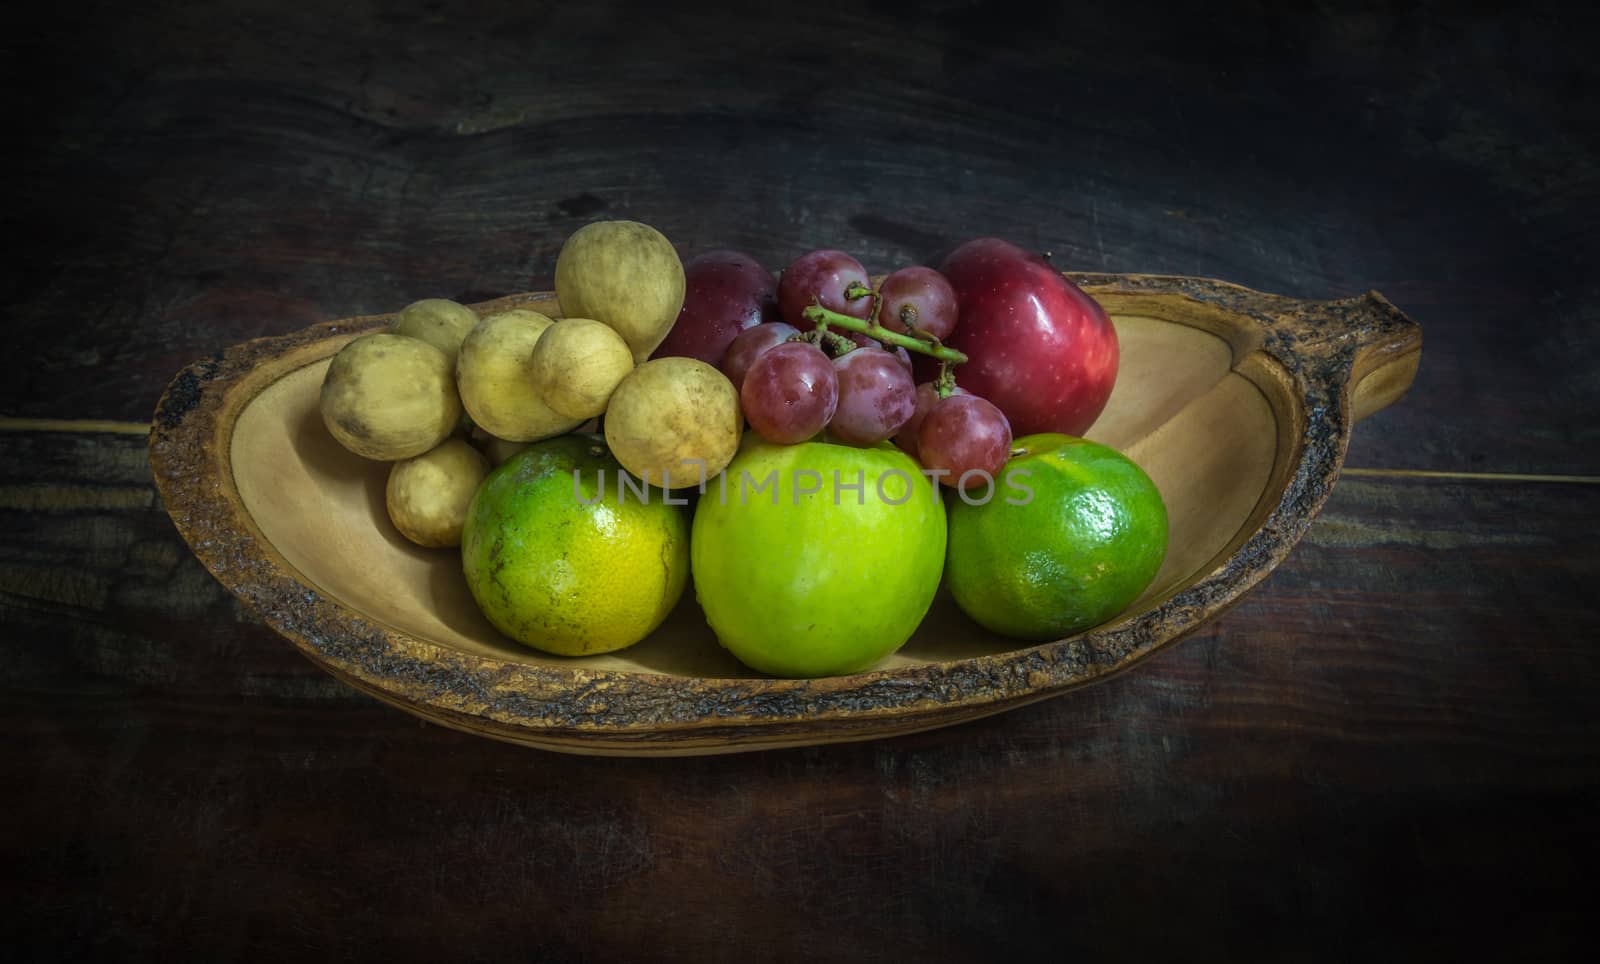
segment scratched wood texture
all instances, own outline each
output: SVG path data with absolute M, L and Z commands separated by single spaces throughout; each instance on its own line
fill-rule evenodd
M 1596 615 L 1600 384 L 1597 64 L 1587 55 L 1596 15 L 1534 5 L 1340 4 L 1294 15 L 1243 2 L 1184 14 L 1137 2 L 1026 15 L 954 2 L 718 11 L 709 4 L 171 2 L 65 5 L 5 39 L 13 171 L 0 376 L 0 721 L 8 819 L 0 823 L 1 941 L 31 959 L 190 957 L 586 960 L 988 960 L 1009 955 L 1137 959 L 1572 958 L 1586 943 L 1584 885 L 1600 855 L 1600 619 Z M 1357 428 L 1348 475 L 1291 559 L 1236 609 L 1134 673 L 991 721 L 879 743 L 698 760 L 587 760 L 504 746 L 422 724 L 325 678 L 219 588 L 179 541 L 154 492 L 140 436 L 40 420 L 147 420 L 164 383 L 184 364 L 243 339 L 440 295 L 473 300 L 547 285 L 561 239 L 597 215 L 656 223 L 688 254 L 720 245 L 746 249 L 775 268 L 810 247 L 844 246 L 881 271 L 987 232 L 1053 251 L 1064 268 L 1210 275 L 1304 298 L 1380 290 L 1424 325 L 1424 361 L 1411 396 Z

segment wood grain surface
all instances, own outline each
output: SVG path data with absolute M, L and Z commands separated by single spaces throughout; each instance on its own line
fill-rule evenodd
M 1293 14 L 1250 3 L 1176 11 L 1139 2 L 1028 13 L 954 2 L 718 10 L 712 4 L 162 2 L 51 7 L 8 37 L 7 351 L 0 353 L 0 716 L 9 818 L 0 826 L 1 941 L 27 959 L 268 958 L 619 960 L 1323 959 L 1572 959 L 1585 947 L 1600 795 L 1600 577 L 1599 276 L 1595 13 L 1529 5 L 1341 4 Z M 1328 507 L 1284 565 L 1228 615 L 1130 674 L 1000 717 L 891 741 L 700 760 L 589 760 L 500 745 L 415 721 L 331 680 L 235 603 L 183 546 L 153 489 L 141 428 L 173 373 L 236 342 L 441 295 L 469 300 L 547 287 L 562 238 L 604 215 L 655 223 L 687 254 L 741 247 L 775 268 L 810 247 L 842 246 L 880 272 L 986 233 L 1051 251 L 1065 270 L 1207 275 L 1302 298 L 1382 292 L 1424 326 L 1427 352 L 1410 395 L 1359 425 Z

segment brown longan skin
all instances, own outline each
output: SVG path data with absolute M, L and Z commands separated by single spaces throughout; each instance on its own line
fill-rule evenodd
M 462 341 L 480 319 L 470 308 L 448 299 L 431 298 L 414 302 L 398 312 L 390 327 L 393 333 L 422 340 L 443 351 L 454 368 Z
M 633 475 L 653 485 L 674 489 L 700 485 L 703 461 L 704 479 L 711 479 L 724 470 L 738 449 L 743 421 L 737 392 L 728 378 L 715 367 L 688 357 L 663 357 L 637 366 L 613 392 L 604 422 L 606 442 L 619 463 Z
M 567 318 L 557 322 L 542 333 L 531 355 L 530 372 L 541 398 L 553 410 L 567 417 L 589 419 L 603 414 L 613 391 L 634 366 L 631 350 L 622 337 L 609 327 L 597 321 L 581 318 Z
M 428 342 L 390 333 L 373 333 L 353 340 L 333 357 L 322 384 L 319 405 L 325 425 L 339 443 L 359 456 L 387 462 L 410 458 L 429 451 L 457 428 L 462 410 L 447 356 Z
M 459 546 L 468 508 L 477 489 L 492 468 L 487 459 L 462 438 L 450 438 L 421 456 L 395 462 L 391 468 L 386 487 L 386 505 L 391 521 L 408 540 L 425 547 L 442 548 Z
M 681 310 L 687 284 L 682 262 L 668 239 L 653 227 L 634 221 L 597 221 L 578 229 L 565 242 L 556 262 L 555 291 L 565 316 L 598 320 L 620 334 L 633 352 L 635 363 L 643 363 L 665 338 Z
M 514 309 L 482 319 L 464 339 L 455 369 L 462 402 L 474 423 L 491 435 L 513 442 L 530 442 L 569 432 L 583 421 L 555 413 L 540 397 L 531 375 L 531 355 L 540 337 L 556 321 L 530 309 Z

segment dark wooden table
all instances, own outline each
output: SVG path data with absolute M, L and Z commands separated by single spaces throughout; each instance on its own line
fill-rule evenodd
M 1594 14 L 1487 4 L 1470 13 L 1368 2 L 1297 15 L 1210 4 L 1184 15 L 1135 2 L 1022 16 L 947 1 L 922 14 L 892 0 L 768 13 L 697 3 L 218 3 L 58 5 L 6 37 L 11 107 L 5 348 L 0 354 L 0 712 L 6 733 L 0 943 L 31 958 L 358 958 L 988 960 L 1000 955 L 1158 959 L 1563 958 L 1584 947 L 1600 797 L 1600 620 L 1596 616 L 1600 514 L 1600 146 Z M 810 247 L 843 246 L 877 270 L 928 259 L 965 237 L 992 233 L 1047 250 L 1067 269 L 1205 275 L 1305 298 L 1381 291 L 1423 324 L 1427 346 L 1412 394 L 1358 427 L 1345 476 L 1307 539 L 1241 606 L 1134 672 L 1001 718 L 881 743 L 684 760 L 587 759 L 515 748 L 423 724 L 326 678 L 216 585 L 179 540 L 152 487 L 143 436 L 160 390 L 180 367 L 238 341 L 437 296 L 469 300 L 548 286 L 561 240 L 586 220 L 610 215 L 656 224 L 688 255 L 719 245 L 745 249 L 775 268 Z

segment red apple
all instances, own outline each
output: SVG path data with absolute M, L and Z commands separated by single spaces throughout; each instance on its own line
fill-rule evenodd
M 706 253 L 691 260 L 685 267 L 685 294 L 683 306 L 673 326 L 651 357 L 686 356 L 717 366 L 732 340 L 742 331 L 763 322 L 777 320 L 777 283 L 772 274 L 754 259 L 740 252 L 720 250 Z
M 1016 436 L 1047 432 L 1081 436 L 1100 414 L 1112 389 L 1118 368 L 1119 348 L 1112 322 L 1097 303 L 1040 257 L 997 238 L 983 238 L 967 242 L 951 253 L 940 268 L 955 290 L 960 314 L 956 329 L 943 343 L 967 354 L 971 360 L 955 368 L 956 379 L 964 389 L 993 403 L 1006 415 Z M 919 357 L 920 371 L 929 371 L 925 358 Z

